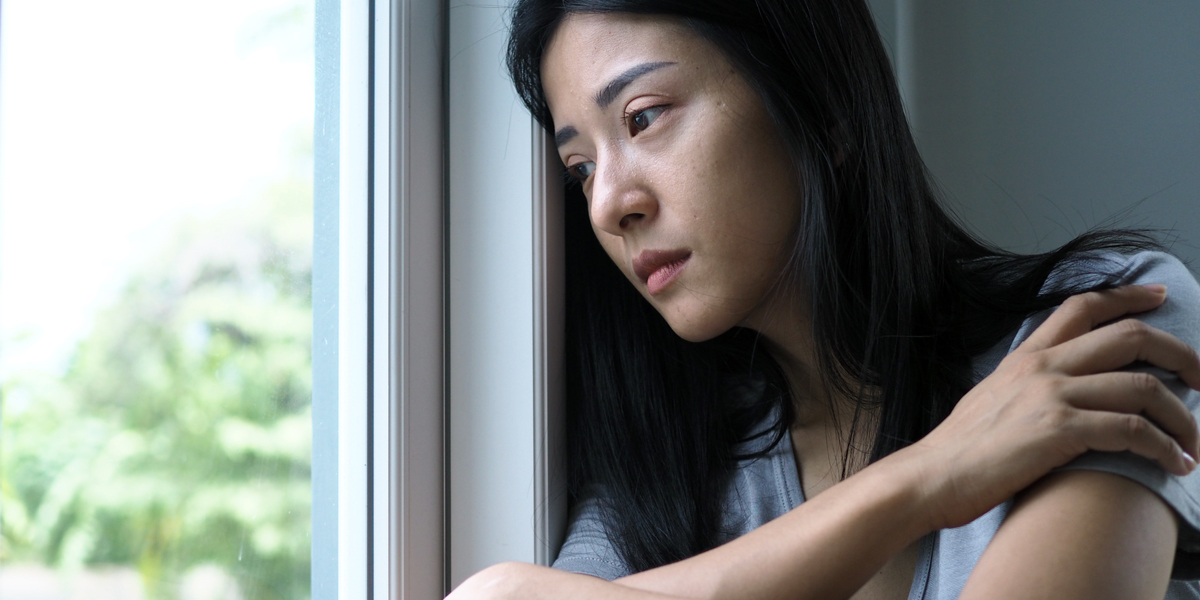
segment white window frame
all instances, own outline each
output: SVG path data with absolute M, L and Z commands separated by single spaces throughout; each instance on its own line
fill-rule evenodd
M 508 36 L 508 3 L 484 4 L 452 1 L 449 15 L 448 248 L 448 389 L 449 393 L 448 588 L 481 569 L 499 562 L 513 560 L 547 565 L 553 561 L 564 531 L 566 515 L 563 391 L 563 277 L 562 186 L 554 144 L 517 98 L 502 61 Z
M 561 188 L 553 146 L 517 100 L 498 57 L 506 39 L 507 7 L 412 0 L 317 0 L 317 108 L 315 137 L 314 414 L 313 598 L 440 598 L 470 574 L 504 559 L 550 564 L 561 538 L 566 517 L 562 394 L 563 282 Z
M 315 240 L 318 254 L 326 259 L 314 277 L 314 440 L 313 598 L 439 598 L 446 592 L 443 561 L 443 313 L 442 300 L 444 85 L 444 8 L 441 2 L 403 2 L 399 0 L 319 0 L 317 16 L 317 75 Z M 336 374 L 321 372 L 336 363 Z

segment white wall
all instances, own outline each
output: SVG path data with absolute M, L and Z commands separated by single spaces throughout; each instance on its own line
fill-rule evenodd
M 1024 251 L 1052 248 L 1088 228 L 1128 211 L 1120 226 L 1173 228 L 1179 237 L 1171 249 L 1186 259 L 1200 259 L 1200 61 L 1200 3 L 1183 1 L 1124 2 L 1117 0 L 1012 0 L 1000 3 L 971 0 L 894 0 L 894 14 L 879 20 L 894 19 L 897 68 L 917 141 L 929 166 L 951 198 L 951 206 L 976 230 L 1004 247 Z
M 449 11 L 448 298 L 448 509 L 449 583 L 452 588 L 483 567 L 509 560 L 549 564 L 558 548 L 565 521 L 567 500 L 563 491 L 562 332 L 563 264 L 560 163 L 544 133 L 516 97 L 502 61 L 508 34 L 506 4 L 451 2 Z
M 518 102 L 502 69 L 503 45 L 507 38 L 504 10 L 494 6 L 455 1 L 449 11 L 450 40 L 449 231 L 449 429 L 451 444 L 449 456 L 449 535 L 451 588 L 479 569 L 504 560 L 533 561 L 533 525 L 529 508 L 533 503 L 534 481 L 531 445 L 533 440 L 532 313 L 531 131 L 531 118 Z

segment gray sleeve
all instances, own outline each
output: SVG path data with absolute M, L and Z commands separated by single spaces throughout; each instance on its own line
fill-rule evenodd
M 1180 516 L 1180 527 L 1176 558 L 1172 574 L 1173 579 L 1200 579 L 1200 469 L 1185 477 L 1169 474 L 1153 462 L 1128 452 L 1111 453 L 1091 452 L 1066 465 L 1062 469 L 1090 469 L 1118 474 L 1140 483 L 1158 494 Z M 1194 348 L 1200 348 L 1200 285 L 1183 264 L 1173 256 L 1154 252 L 1145 252 L 1129 257 L 1120 257 L 1128 263 L 1122 278 L 1124 282 L 1142 284 L 1160 283 L 1168 286 L 1168 299 L 1157 310 L 1135 316 L 1145 323 L 1174 335 Z M 1183 400 L 1193 414 L 1200 418 L 1200 393 L 1190 389 L 1173 373 L 1152 367 L 1136 365 L 1128 370 L 1153 373 Z M 1029 334 L 1033 328 L 1023 327 L 1018 342 Z
M 600 500 L 596 495 L 580 499 L 573 507 L 566 538 L 552 567 L 557 569 L 599 577 L 610 581 L 633 573 L 620 557 L 612 545 L 601 517 Z

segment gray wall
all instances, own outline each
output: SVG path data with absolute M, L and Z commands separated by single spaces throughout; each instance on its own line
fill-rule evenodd
M 1093 226 L 1106 223 L 1173 230 L 1171 249 L 1198 269 L 1200 260 L 1200 3 L 1192 0 L 1134 2 L 1113 0 L 1015 0 L 995 3 L 976 0 L 871 0 L 884 39 L 890 46 L 916 139 L 929 166 L 947 194 L 950 207 L 982 236 L 1007 248 L 1023 251 L 1048 249 Z

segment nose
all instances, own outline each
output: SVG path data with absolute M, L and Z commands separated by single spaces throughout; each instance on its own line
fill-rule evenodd
M 613 235 L 621 236 L 640 226 L 644 226 L 653 219 L 657 212 L 658 205 L 657 200 L 641 174 L 625 163 L 611 160 L 598 167 L 594 175 L 589 211 L 593 225 L 601 230 Z

